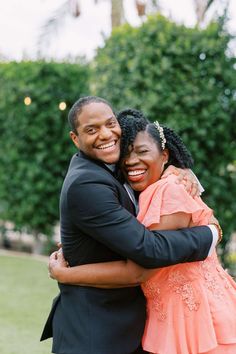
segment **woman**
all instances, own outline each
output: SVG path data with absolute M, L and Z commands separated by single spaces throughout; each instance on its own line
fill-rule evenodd
M 70 276 L 70 268 L 57 269 L 53 274 L 58 281 L 83 285 L 102 287 L 118 287 L 142 284 L 142 288 L 147 300 L 147 317 L 146 326 L 143 338 L 143 348 L 151 353 L 162 354 L 227 354 L 236 353 L 236 285 L 230 276 L 222 269 L 215 253 L 204 261 L 181 264 L 157 270 L 146 270 L 130 261 L 121 261 L 79 266 L 77 275 Z M 165 168 L 170 164 L 183 168 L 190 168 L 192 164 L 192 158 L 180 138 L 171 130 L 165 127 L 161 127 L 158 122 L 151 125 L 141 113 L 135 110 L 124 110 L 117 116 L 122 129 L 122 154 L 121 165 L 126 179 L 133 190 L 140 194 L 138 219 L 147 227 L 151 229 L 175 229 L 208 224 L 213 211 L 198 197 L 192 198 L 180 184 L 176 184 L 176 177 L 171 175 L 164 179 L 160 179 Z

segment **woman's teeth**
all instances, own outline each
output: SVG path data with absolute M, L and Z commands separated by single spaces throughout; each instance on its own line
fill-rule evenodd
M 141 175 L 145 173 L 145 170 L 135 170 L 133 171 L 128 171 L 128 176 L 136 176 Z

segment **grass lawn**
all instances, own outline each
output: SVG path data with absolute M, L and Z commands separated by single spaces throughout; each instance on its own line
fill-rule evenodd
M 50 308 L 53 297 L 58 293 L 57 287 L 57 283 L 49 279 L 46 262 L 27 257 L 18 256 L 0 255 L 0 354 L 47 354 L 51 353 L 51 339 L 40 343 L 39 340 L 43 326 Z

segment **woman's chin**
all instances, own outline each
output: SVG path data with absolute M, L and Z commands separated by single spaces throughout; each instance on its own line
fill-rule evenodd
M 142 183 L 139 183 L 129 182 L 130 185 L 133 190 L 138 192 L 142 192 L 147 186 Z

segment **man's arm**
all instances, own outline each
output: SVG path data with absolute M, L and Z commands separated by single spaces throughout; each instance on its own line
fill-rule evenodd
M 58 252 L 54 252 L 50 257 L 49 264 L 49 273 L 51 277 L 61 283 L 77 285 L 83 286 L 81 285 L 103 288 L 114 288 L 135 286 L 147 280 L 159 270 L 155 269 L 146 269 L 129 260 L 118 261 L 99 263 L 81 265 L 79 266 L 69 267 L 62 254 L 62 248 Z M 165 215 L 160 218 L 160 223 L 151 225 L 153 229 L 175 229 L 182 227 L 187 227 L 191 221 L 191 215 L 183 212 L 180 212 L 169 215 Z
M 124 257 L 132 260 L 136 263 L 146 268 L 154 268 L 163 267 L 183 262 L 188 262 L 206 259 L 212 243 L 212 234 L 210 228 L 203 226 L 183 229 L 178 231 L 149 231 L 141 224 L 124 208 L 120 205 L 115 187 L 107 180 L 107 183 L 86 183 L 81 184 L 77 181 L 73 183 L 68 192 L 68 201 L 73 222 L 89 236 L 104 244 L 111 249 Z
M 148 279 L 157 272 L 157 269 L 146 269 L 129 260 L 125 260 L 109 262 L 89 264 L 69 267 L 63 256 L 62 250 L 60 247 L 59 251 L 55 252 L 50 256 L 49 263 L 49 275 L 60 283 L 84 286 L 84 285 L 89 286 L 103 288 L 114 288 L 136 286 Z M 176 229 L 182 227 L 188 227 L 192 215 L 184 213 L 174 213 L 176 214 L 162 216 L 159 223 L 152 225 L 154 230 L 161 229 L 165 230 L 168 226 L 169 229 Z

